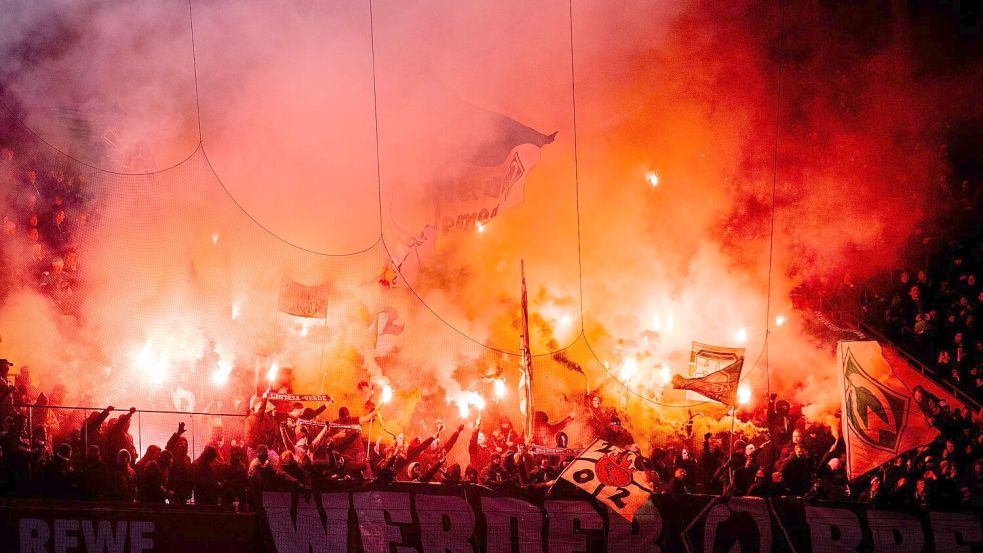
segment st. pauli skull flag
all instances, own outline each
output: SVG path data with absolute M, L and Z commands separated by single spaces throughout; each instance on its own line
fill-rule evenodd
M 694 378 L 685 378 L 680 375 L 674 375 L 672 379 L 672 386 L 677 389 L 681 389 L 696 392 L 709 399 L 734 407 L 737 403 L 737 391 L 744 360 L 744 349 L 715 346 L 694 342 L 691 354 L 690 371 Z
M 898 358 L 889 363 L 877 341 L 841 341 L 838 345 L 837 359 L 842 405 L 842 430 L 847 452 L 847 472 L 851 479 L 873 470 L 903 453 L 930 443 L 939 435 L 939 430 L 932 426 L 931 419 L 934 411 L 944 408 L 945 403 L 951 408 L 963 408 L 964 404 L 945 392 L 927 378 Z
M 644 472 L 639 465 L 637 456 L 634 452 L 616 447 L 601 439 L 597 439 L 589 446 L 560 474 L 559 479 L 565 480 L 582 489 L 599 500 L 620 516 L 629 521 L 633 519 L 635 512 L 649 499 L 651 492 L 644 484 Z

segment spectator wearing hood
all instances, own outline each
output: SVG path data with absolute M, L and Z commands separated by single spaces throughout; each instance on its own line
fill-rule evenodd
M 139 478 L 148 463 L 158 461 L 162 451 L 159 445 L 151 444 L 147 449 L 143 456 L 136 462 L 134 468 Z
M 125 449 L 118 450 L 113 463 L 109 465 L 108 470 L 109 474 L 108 499 L 116 501 L 131 502 L 135 500 L 137 496 L 137 477 L 132 465 L 131 453 Z
M 137 455 L 137 451 L 132 436 L 129 432 L 130 424 L 133 414 L 137 411 L 132 406 L 128 412 L 112 420 L 107 426 L 103 440 L 104 450 L 104 454 L 109 455 L 109 451 L 118 452 L 125 449 L 129 454 L 131 459 L 136 459 Z M 105 458 L 104 460 L 109 463 L 111 459 Z
M 787 458 L 782 461 L 780 470 L 782 473 L 787 486 L 791 494 L 797 496 L 803 495 L 811 489 L 811 478 L 813 470 L 813 464 L 812 460 L 809 456 L 804 445 L 800 443 L 794 447 L 792 456 Z
M 186 430 L 185 423 L 180 421 L 177 431 L 169 438 L 164 450 L 171 452 L 172 458 L 168 475 L 167 486 L 172 493 L 172 500 L 178 504 L 185 504 L 191 497 L 193 490 L 193 482 L 190 474 L 191 464 L 191 459 L 188 453 L 189 447 L 187 439 L 183 435 Z
M 70 444 L 62 443 L 56 448 L 53 456 L 42 468 L 38 477 L 39 491 L 46 496 L 56 499 L 67 499 L 75 497 L 77 493 L 75 486 L 76 482 L 72 460 L 72 450 Z
M 688 449 L 686 448 L 682 448 L 674 461 L 674 469 L 679 468 L 685 469 L 686 473 L 686 486 L 688 490 L 695 491 L 696 489 L 697 475 L 697 462 L 692 458 Z
M 196 504 L 209 505 L 219 505 L 219 484 L 212 465 L 218 460 L 218 452 L 215 447 L 209 445 L 203 448 L 202 452 L 196 460 L 191 464 L 188 475 L 192 488 Z

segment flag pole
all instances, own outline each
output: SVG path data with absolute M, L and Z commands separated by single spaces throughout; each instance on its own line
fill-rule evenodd
M 524 272 L 524 260 L 520 260 L 521 288 L 521 305 L 522 325 L 521 348 L 522 352 L 521 368 L 523 373 L 525 406 L 525 433 L 527 441 L 533 438 L 533 419 L 532 366 L 530 348 L 528 313 L 528 298 L 526 282 Z
M 734 478 L 734 469 L 732 464 L 734 443 L 735 439 L 736 419 L 736 406 L 731 406 L 731 425 L 729 445 L 728 466 L 729 464 L 729 483 L 733 488 Z

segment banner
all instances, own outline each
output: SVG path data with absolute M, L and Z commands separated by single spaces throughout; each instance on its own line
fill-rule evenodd
M 279 311 L 298 317 L 311 318 L 327 318 L 327 301 L 329 290 L 329 283 L 310 286 L 301 284 L 288 277 L 284 276 L 281 282 L 278 305 Z
M 394 551 L 511 553 L 589 552 L 648 553 L 746 552 L 773 551 L 801 553 L 843 551 L 966 551 L 983 550 L 983 530 L 979 513 L 961 512 L 904 513 L 869 509 L 859 504 L 831 504 L 813 505 L 798 499 L 765 499 L 749 497 L 681 496 L 657 495 L 646 501 L 630 520 L 609 515 L 606 507 L 586 498 L 586 492 L 531 501 L 500 496 L 481 486 L 459 487 L 404 483 L 381 490 L 344 490 L 306 495 L 269 492 L 263 495 L 265 525 L 270 537 L 266 549 L 280 553 L 337 552 L 381 553 Z
M 629 520 L 607 514 L 607 509 L 582 492 L 531 501 L 499 495 L 481 486 L 457 486 L 399 483 L 380 489 L 354 487 L 299 493 L 269 491 L 262 494 L 262 511 L 255 514 L 227 513 L 206 508 L 169 506 L 155 509 L 104 504 L 62 503 L 0 502 L 0 543 L 4 552 L 143 553 L 161 552 L 202 553 L 382 553 L 387 552 L 518 553 L 619 553 L 776 552 L 821 553 L 837 551 L 950 552 L 983 551 L 983 529 L 980 512 L 899 512 L 869 509 L 861 504 L 811 503 L 796 499 L 654 495 Z
M 929 379 L 895 357 L 894 364 L 888 362 L 877 341 L 840 341 L 837 353 L 842 411 L 843 434 L 846 446 L 848 475 L 851 479 L 873 470 L 903 453 L 931 443 L 940 433 L 931 423 L 932 413 L 944 400 L 952 408 L 961 408 L 965 405 L 943 391 Z
M 652 492 L 643 484 L 643 470 L 636 470 L 637 454 L 624 450 L 598 439 L 588 446 L 558 477 L 569 482 L 595 497 L 615 513 L 630 522 L 636 512 L 648 499 Z
M 331 396 L 326 394 L 298 394 L 276 393 L 270 393 L 267 399 L 274 400 L 301 402 L 328 402 L 332 401 Z

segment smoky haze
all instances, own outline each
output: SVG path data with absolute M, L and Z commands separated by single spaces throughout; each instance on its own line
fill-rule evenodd
M 890 24 L 891 13 L 868 10 L 865 30 L 843 27 L 844 15 L 808 1 L 788 4 L 783 33 L 780 6 L 772 2 L 574 2 L 572 31 L 566 2 L 373 2 L 373 38 L 367 2 L 293 3 L 193 2 L 195 50 L 192 57 L 189 7 L 183 2 L 12 2 L 0 28 L 0 71 L 5 103 L 46 141 L 103 170 L 153 175 L 123 176 L 68 163 L 94 185 L 102 214 L 82 249 L 87 275 L 78 325 L 66 321 L 27 285 L 9 295 L 0 314 L 4 355 L 34 366 L 39 381 L 71 375 L 106 398 L 143 398 L 183 380 L 213 342 L 219 358 L 261 378 L 272 361 L 295 368 L 298 387 L 356 401 L 355 383 L 364 379 L 393 384 L 409 425 L 414 413 L 454 418 L 466 391 L 486 392 L 482 378 L 503 369 L 515 399 L 519 260 L 527 264 L 534 354 L 566 348 L 588 375 L 551 365 L 544 388 L 566 394 L 563 401 L 544 394 L 542 407 L 558 418 L 576 405 L 575 396 L 596 385 L 628 412 L 636 428 L 658 428 L 669 414 L 627 393 L 660 399 L 664 389 L 656 374 L 663 363 L 684 375 L 692 340 L 747 348 L 746 377 L 757 401 L 770 389 L 807 405 L 808 416 L 826 418 L 836 410 L 832 352 L 807 333 L 790 300 L 792 290 L 811 279 L 865 279 L 897 263 L 906 240 L 925 220 L 925 206 L 943 170 L 939 153 L 945 122 L 969 110 L 976 74 L 920 75 Z M 469 115 L 474 109 L 502 114 L 557 139 L 543 148 L 520 205 L 492 220 L 485 232 L 441 236 L 420 271 L 406 277 L 412 289 L 381 289 L 377 279 L 389 256 L 432 219 L 432 193 L 494 128 Z M 282 274 L 304 284 L 330 283 L 329 318 L 304 322 L 276 312 Z M 405 327 L 389 357 L 379 355 L 378 308 L 393 305 Z M 771 257 L 769 371 L 762 356 Z M 91 127 L 82 138 L 66 123 L 65 108 Z M 779 136 L 776 130 L 779 61 L 783 64 Z M 774 242 L 770 233 L 773 178 L 775 194 Z M 165 382 L 147 383 L 157 370 L 169 372 Z M 778 314 L 790 322 L 775 328 Z

